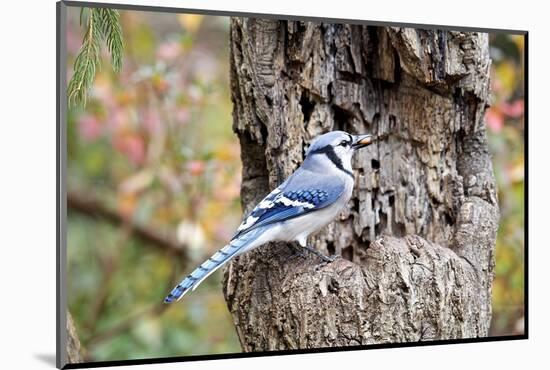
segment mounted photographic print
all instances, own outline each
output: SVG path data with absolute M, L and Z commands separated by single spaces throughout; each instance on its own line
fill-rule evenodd
M 304 17 L 103 4 L 62 2 L 58 4 L 58 367 L 64 368 L 382 348 L 527 338 L 526 231 L 526 32 Z

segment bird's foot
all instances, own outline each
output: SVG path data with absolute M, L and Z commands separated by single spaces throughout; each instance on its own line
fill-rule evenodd
M 314 254 L 324 262 L 326 263 L 330 263 L 332 262 L 340 256 L 337 255 L 327 256 L 321 253 L 315 249 L 307 245 L 302 247 L 311 253 Z
M 293 244 L 288 244 L 292 246 L 291 249 L 293 250 L 293 254 L 290 256 L 290 260 L 293 260 L 297 258 L 303 258 L 303 259 L 307 258 L 307 254 L 303 249 L 303 248 Z

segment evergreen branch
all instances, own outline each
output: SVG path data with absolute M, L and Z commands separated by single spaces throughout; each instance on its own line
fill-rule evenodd
M 111 59 L 113 68 L 116 72 L 120 72 L 122 65 L 122 59 L 124 47 L 123 42 L 123 38 L 118 11 L 111 9 L 98 9 L 99 13 L 99 19 L 104 39 L 111 55 Z
M 74 67 L 74 73 L 67 87 L 67 93 L 69 105 L 80 103 L 86 105 L 87 94 L 93 83 L 96 74 L 96 70 L 100 67 L 100 43 L 103 38 L 111 55 L 113 70 L 118 73 L 121 69 L 124 46 L 123 45 L 122 28 L 120 24 L 119 14 L 117 10 L 100 8 L 94 9 L 89 8 L 86 26 L 86 33 L 84 37 L 82 46 L 75 60 Z M 84 8 L 80 15 L 81 25 L 84 20 Z
M 100 38 L 99 31 L 95 17 L 94 9 L 90 9 L 87 25 L 87 29 L 82 46 L 76 58 L 74 65 L 74 73 L 68 85 L 68 98 L 69 104 L 74 103 L 86 103 L 87 93 L 92 84 L 99 64 Z

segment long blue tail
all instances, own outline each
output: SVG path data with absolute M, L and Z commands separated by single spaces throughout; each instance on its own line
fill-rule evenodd
M 244 235 L 234 240 L 229 244 L 222 248 L 209 258 L 191 273 L 184 278 L 164 299 L 164 303 L 171 303 L 180 299 L 190 290 L 194 290 L 199 284 L 211 274 L 226 263 L 235 256 L 254 240 L 259 232 L 252 232 Z

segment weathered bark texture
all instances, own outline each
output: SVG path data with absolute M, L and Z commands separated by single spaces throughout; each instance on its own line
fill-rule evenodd
M 311 244 L 324 253 L 342 255 L 335 262 L 323 265 L 314 256 L 296 257 L 294 249 L 283 243 L 266 246 L 237 258 L 225 269 L 224 292 L 244 351 L 288 349 L 487 336 L 490 322 L 495 239 L 499 216 L 493 172 L 487 147 L 483 117 L 489 92 L 488 34 L 399 28 L 233 18 L 231 22 L 231 84 L 234 107 L 234 129 L 241 142 L 243 167 L 242 201 L 245 212 L 296 169 L 302 161 L 306 147 L 315 136 L 334 129 L 375 134 L 380 141 L 357 153 L 354 163 L 356 182 L 353 198 L 337 220 L 309 239 Z
M 67 323 L 66 327 L 67 333 L 66 350 L 68 363 L 78 363 L 82 362 L 81 347 L 80 341 L 71 315 L 67 310 Z

